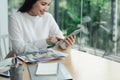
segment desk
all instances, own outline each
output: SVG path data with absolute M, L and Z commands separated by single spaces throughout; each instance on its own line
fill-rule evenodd
M 51 61 L 50 62 L 62 61 L 64 63 L 68 70 L 71 74 L 73 76 L 74 80 L 120 80 L 120 63 L 119 63 L 112 61 L 99 57 L 86 53 L 78 51 L 71 49 L 73 50 L 68 51 L 70 50 L 66 51 L 62 51 L 68 53 L 69 55 L 68 57 L 63 59 Z M 27 65 L 26 64 L 22 64 L 24 65 L 24 76 L 23 74 L 24 79 L 22 80 L 30 80 L 30 77 L 27 69 Z M 0 80 L 8 80 L 10 79 L 0 78 Z

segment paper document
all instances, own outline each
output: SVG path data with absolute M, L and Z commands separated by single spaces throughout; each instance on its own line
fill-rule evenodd
M 63 53 L 62 52 L 51 49 L 44 49 L 46 50 L 42 50 L 34 52 L 30 52 L 19 55 L 18 58 L 23 60 L 23 61 L 32 63 L 33 62 L 46 62 L 51 60 L 60 58 L 67 57 L 67 54 Z
M 57 75 L 58 63 L 39 63 L 36 71 L 36 75 Z

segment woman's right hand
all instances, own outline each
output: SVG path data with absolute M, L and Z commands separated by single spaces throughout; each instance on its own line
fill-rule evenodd
M 60 38 L 54 35 L 53 35 L 48 38 L 46 40 L 48 44 L 54 44 L 63 39 L 61 38 Z

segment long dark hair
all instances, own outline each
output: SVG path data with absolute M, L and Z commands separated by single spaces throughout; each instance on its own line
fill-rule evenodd
M 28 12 L 32 7 L 38 0 L 25 0 L 23 4 L 18 10 L 18 11 L 23 12 Z

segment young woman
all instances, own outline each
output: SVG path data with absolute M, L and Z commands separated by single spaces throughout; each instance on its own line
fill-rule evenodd
M 48 45 L 50 44 L 54 44 L 58 42 L 59 40 L 64 39 L 65 45 L 67 47 L 68 47 L 74 44 L 75 38 L 75 36 L 73 35 L 65 39 L 64 38 L 58 26 L 53 17 L 50 13 L 47 12 L 50 6 L 51 0 L 25 0 L 24 4 L 22 5 L 18 11 L 10 16 L 9 25 L 9 33 L 10 39 L 12 43 L 12 47 L 15 52 L 19 54 L 20 53 L 34 51 L 47 48 Z

